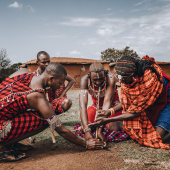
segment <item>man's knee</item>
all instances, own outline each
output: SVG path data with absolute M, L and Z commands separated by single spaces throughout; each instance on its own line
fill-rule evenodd
M 70 109 L 72 105 L 72 101 L 69 99 L 67 98 L 63 100 L 62 105 L 63 110 L 66 111 Z

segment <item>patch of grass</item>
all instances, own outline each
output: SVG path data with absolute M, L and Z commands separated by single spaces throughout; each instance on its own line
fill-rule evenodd
M 161 149 L 157 149 L 143 146 L 132 140 L 127 140 L 129 141 L 120 142 L 120 149 L 121 150 L 117 151 L 117 155 L 121 156 L 124 159 L 137 159 L 141 161 L 149 161 L 153 162 L 158 161 L 169 161 L 170 157 L 170 150 Z

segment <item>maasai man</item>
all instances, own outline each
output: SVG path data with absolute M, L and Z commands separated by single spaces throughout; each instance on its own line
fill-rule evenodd
M 99 109 L 106 110 L 112 107 L 116 110 L 115 115 L 119 115 L 123 113 L 121 111 L 117 112 L 121 108 L 121 104 L 120 104 L 118 95 L 116 87 L 116 77 L 111 73 L 105 70 L 102 64 L 97 62 L 92 64 L 91 64 L 89 69 L 89 73 L 81 78 L 80 85 L 80 93 L 79 98 L 80 110 L 80 114 L 83 127 L 83 130 L 85 134 L 85 139 L 88 141 L 93 140 L 93 138 L 90 127 L 89 129 L 88 126 L 88 122 L 89 122 L 93 123 L 95 119 L 97 108 Z M 114 130 L 121 130 L 122 128 L 122 123 L 120 122 L 113 122 L 115 123 L 110 123 L 105 126 L 111 131 Z M 101 126 L 97 131 L 97 138 L 98 138 L 104 142 L 106 146 L 106 139 L 103 133 L 103 130 Z M 92 98 L 93 104 L 93 105 L 88 107 L 88 109 L 87 110 L 88 96 L 88 91 Z M 111 117 L 114 115 L 109 114 L 105 114 L 102 116 L 107 117 Z
M 89 126 L 90 127 L 100 126 L 101 125 L 109 122 L 122 121 L 123 119 L 123 129 L 129 134 L 132 139 L 137 141 L 141 144 L 147 146 L 157 148 L 169 149 L 169 145 L 162 143 L 162 139 L 164 143 L 168 139 L 170 139 L 170 101 L 170 83 L 170 78 L 163 74 L 160 68 L 156 63 L 154 59 L 147 56 L 143 57 L 142 60 L 136 60 L 129 56 L 124 56 L 118 60 L 115 69 L 118 76 L 121 82 L 121 99 L 123 110 L 123 114 L 112 118 L 100 118 L 96 120 L 97 122 Z M 110 113 L 114 110 L 111 109 L 103 112 Z M 99 115 L 104 115 L 101 112 Z
M 67 92 L 72 86 L 75 82 L 75 81 L 71 76 L 67 74 L 66 78 L 66 82 L 67 80 L 68 82 L 65 88 L 65 81 L 63 84 L 60 88 L 55 91 L 55 93 L 50 90 L 49 92 L 49 96 L 50 100 L 51 101 L 55 99 L 55 103 L 59 109 L 58 110 L 58 114 L 61 113 L 65 112 L 70 109 L 71 105 L 72 105 L 72 101 L 69 99 L 68 99 L 66 94 Z M 38 76 L 42 74 L 50 62 L 50 57 L 48 53 L 44 51 L 40 51 L 37 55 L 37 63 L 39 67 L 38 68 L 34 73 Z
M 103 147 L 103 143 L 97 140 L 93 141 L 85 141 L 75 136 L 71 131 L 64 127 L 56 115 L 57 109 L 54 102 L 51 104 L 46 98 L 44 94 L 45 88 L 50 87 L 54 91 L 60 88 L 60 87 L 66 79 L 67 73 L 63 66 L 58 63 L 48 64 L 45 71 L 39 76 L 36 76 L 32 73 L 25 73 L 27 69 L 22 69 L 12 75 L 15 77 L 9 76 L 11 77 L 4 80 L 0 85 L 0 158 L 6 160 L 10 161 L 14 161 L 22 159 L 26 157 L 25 153 L 20 152 L 24 148 L 17 148 L 17 145 L 14 150 L 8 150 L 10 146 L 28 137 L 36 134 L 40 132 L 50 125 L 50 129 L 53 130 L 55 129 L 58 133 L 69 141 L 88 149 L 98 149 Z M 30 108 L 35 111 L 26 111 Z

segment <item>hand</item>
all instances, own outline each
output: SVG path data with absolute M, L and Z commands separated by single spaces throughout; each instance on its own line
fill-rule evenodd
M 97 114 L 97 118 L 101 117 L 105 117 L 105 118 L 111 115 L 111 114 L 110 110 L 99 110 Z
M 98 128 L 100 129 L 96 129 L 97 137 L 97 139 L 101 139 L 99 140 L 103 141 L 104 145 L 105 148 L 106 146 L 106 139 L 103 133 L 102 128 Z
M 87 143 L 87 149 L 103 149 L 104 145 L 103 141 L 101 141 L 98 139 L 93 138 L 91 139 L 86 141 Z
M 92 133 L 89 131 L 85 133 L 85 140 L 88 141 L 92 139 L 93 139 Z
M 100 117 L 101 118 L 97 118 L 95 121 L 95 123 L 91 123 L 87 125 L 89 126 L 87 127 L 92 128 L 98 127 L 104 124 L 106 124 L 106 118 Z

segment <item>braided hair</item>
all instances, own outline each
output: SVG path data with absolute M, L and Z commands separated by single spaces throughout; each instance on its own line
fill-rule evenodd
M 131 75 L 141 77 L 143 76 L 146 69 L 149 69 L 153 71 L 151 72 L 155 72 L 158 78 L 160 78 L 160 76 L 157 72 L 153 65 L 154 63 L 153 61 L 149 60 L 142 60 L 136 59 L 130 56 L 124 56 L 120 58 L 117 62 L 115 68 L 115 70 L 118 75 L 125 76 L 129 76 Z

